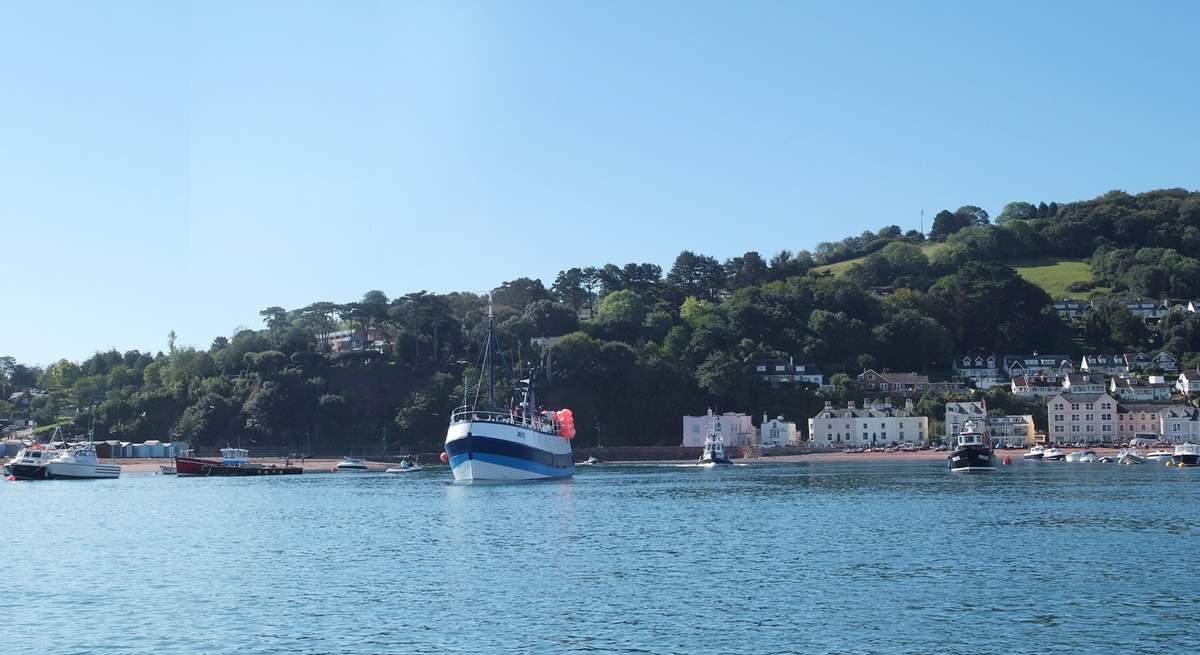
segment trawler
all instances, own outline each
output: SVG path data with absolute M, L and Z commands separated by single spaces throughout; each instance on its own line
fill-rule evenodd
M 949 467 L 952 472 L 986 472 L 995 470 L 995 458 L 990 437 L 984 432 L 977 432 L 974 420 L 967 420 L 964 424 L 962 433 L 958 436 L 956 446 L 949 458 Z
M 711 467 L 721 465 L 732 465 L 732 461 L 727 456 L 724 450 L 722 437 L 718 432 L 718 420 L 710 408 L 708 412 L 710 428 L 705 440 L 702 452 L 697 462 L 698 466 Z
M 526 378 L 512 382 L 512 395 L 506 407 L 501 405 L 495 399 L 495 360 L 500 353 L 500 344 L 496 336 L 493 310 L 489 299 L 487 333 L 481 353 L 480 375 L 476 384 L 466 389 L 463 405 L 453 410 L 445 441 L 445 460 L 450 466 L 455 480 L 463 482 L 550 479 L 571 477 L 575 470 L 571 442 L 575 434 L 573 414 L 569 408 L 557 411 L 542 410 L 537 403 L 537 370 L 531 366 L 526 368 Z

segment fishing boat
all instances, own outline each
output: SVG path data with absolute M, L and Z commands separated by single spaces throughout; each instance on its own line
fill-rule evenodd
M 35 442 L 31 445 L 20 449 L 7 465 L 8 474 L 19 480 L 42 480 L 47 479 L 46 465 L 58 455 L 58 450 L 51 446 Z
M 100 463 L 93 441 L 87 442 L 78 444 L 59 450 L 57 455 L 46 464 L 45 474 L 48 479 L 114 479 L 119 477 L 122 469 L 121 465 Z
M 1118 452 L 1116 460 L 1118 464 L 1128 465 L 1143 464 L 1147 462 L 1147 458 L 1136 448 L 1125 448 Z
M 1200 445 L 1187 443 L 1176 445 L 1174 448 L 1171 463 L 1178 467 L 1188 467 L 1200 465 Z
M 387 468 L 385 472 L 391 474 L 396 474 L 412 472 L 422 470 L 422 466 L 413 462 L 409 458 L 405 457 L 398 462 L 396 466 Z
M 550 479 L 571 477 L 575 470 L 571 442 L 575 434 L 574 420 L 571 410 L 542 410 L 537 403 L 537 371 L 532 365 L 525 368 L 526 378 L 511 382 L 511 395 L 505 407 L 495 397 L 496 358 L 502 357 L 500 344 L 495 332 L 494 313 L 489 299 L 487 333 L 481 350 L 480 375 L 476 383 L 465 390 L 463 405 L 453 410 L 445 439 L 443 461 L 449 464 L 455 480 L 463 482 Z
M 1043 461 L 1063 461 L 1066 455 L 1060 448 L 1052 447 L 1045 450 L 1043 456 Z
M 248 461 L 248 449 L 226 447 L 220 450 L 222 457 L 220 461 L 191 457 L 178 456 L 175 458 L 177 475 L 181 477 L 238 476 L 277 475 L 291 475 L 303 473 L 303 469 L 296 466 L 252 463 Z
M 1040 461 L 1043 459 L 1045 452 L 1045 448 L 1041 445 L 1032 446 L 1027 453 L 1023 455 L 1023 460 Z
M 352 473 L 359 472 L 369 472 L 368 465 L 361 460 L 347 456 L 338 461 L 333 468 L 333 472 L 348 472 Z
M 705 440 L 702 452 L 696 463 L 700 466 L 711 467 L 721 465 L 732 465 L 732 461 L 727 456 L 724 450 L 722 437 L 718 432 L 718 420 L 713 416 L 713 412 L 710 408 L 708 412 L 710 428 Z
M 990 437 L 983 431 L 977 431 L 975 421 L 967 420 L 964 424 L 963 430 L 957 438 L 956 447 L 948 457 L 949 461 L 949 467 L 952 472 L 989 472 L 995 470 L 995 457 Z

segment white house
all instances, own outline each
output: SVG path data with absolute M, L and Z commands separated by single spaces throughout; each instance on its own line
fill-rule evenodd
M 1062 354 L 1040 355 L 1036 352 L 1029 355 L 1006 355 L 1004 359 L 1003 368 L 1009 376 L 1013 378 L 1023 375 L 1035 376 L 1042 375 L 1052 380 L 1056 380 L 1062 376 L 1075 371 L 1074 365 L 1068 355 Z
M 985 401 L 981 400 L 977 402 L 947 402 L 945 412 L 945 436 L 951 439 L 962 432 L 964 424 L 967 420 L 972 420 L 979 424 L 987 415 L 986 405 Z
M 1160 318 L 1168 313 L 1170 305 L 1166 300 L 1161 301 L 1143 298 L 1137 298 L 1125 301 L 1126 308 L 1134 315 L 1144 319 L 1156 319 Z
M 1178 365 L 1175 357 L 1171 354 L 1165 351 L 1161 351 L 1156 353 L 1126 353 L 1124 356 L 1128 370 L 1143 369 L 1141 370 L 1156 369 L 1164 372 L 1173 373 L 1178 370 Z
M 1181 372 L 1177 380 L 1175 387 L 1178 392 L 1186 396 L 1200 392 L 1200 369 L 1197 370 Z
M 1080 441 L 1094 443 L 1115 441 L 1118 437 L 1117 401 L 1106 393 L 1094 394 L 1072 394 L 1060 393 L 1052 398 L 1047 404 L 1048 422 L 1048 439 L 1055 443 L 1072 443 Z
M 1112 395 L 1124 401 L 1163 401 L 1171 399 L 1172 385 L 1166 382 L 1164 376 L 1150 376 L 1148 380 L 1136 377 L 1112 377 L 1109 390 Z
M 1032 415 L 1007 415 L 1003 416 L 989 416 L 984 420 L 989 434 L 995 442 L 1021 446 L 1034 444 L 1035 438 L 1035 423 Z
M 894 408 L 888 399 L 858 408 L 854 402 L 849 402 L 845 409 L 834 408 L 828 400 L 822 411 L 808 421 L 809 444 L 830 447 L 884 445 L 894 443 L 924 443 L 928 435 L 928 417 L 916 416 L 912 400 L 906 400 L 904 408 Z
M 724 446 L 747 446 L 752 445 L 755 433 L 749 414 L 728 412 L 720 415 L 683 416 L 683 433 L 682 446 L 687 447 L 702 447 L 706 436 L 714 425 L 716 433 L 721 436 Z
M 1093 354 L 1083 356 L 1079 369 L 1085 372 L 1110 376 L 1125 375 L 1130 371 L 1125 356 L 1116 354 Z
M 975 383 L 976 388 L 986 389 L 1007 383 L 1007 377 L 1000 368 L 1001 359 L 995 354 L 962 354 L 955 358 L 953 367 L 956 374 Z
M 759 442 L 762 447 L 778 447 L 799 445 L 799 434 L 795 422 L 785 422 L 782 416 L 770 420 L 765 413 L 759 431 Z
M 797 382 L 823 386 L 825 382 L 824 376 L 814 365 L 808 364 L 795 365 L 793 357 L 788 359 L 764 360 L 754 362 L 754 372 L 761 380 L 772 384 Z
M 1054 307 L 1060 318 L 1068 321 L 1072 321 L 1085 318 L 1091 308 L 1091 304 L 1087 301 L 1068 299 L 1060 299 L 1053 302 Z
M 1061 385 L 1044 377 L 1038 376 L 1022 376 L 1012 378 L 1011 385 L 1011 393 L 1022 398 L 1041 398 L 1054 396 L 1062 392 Z
M 1200 443 L 1200 409 L 1189 405 L 1171 405 L 1160 409 L 1162 437 L 1166 440 L 1175 443 Z
M 1096 373 L 1072 373 L 1063 377 L 1062 384 L 1062 389 L 1063 393 L 1073 393 L 1082 394 L 1101 393 L 1105 392 L 1105 383 L 1103 375 Z

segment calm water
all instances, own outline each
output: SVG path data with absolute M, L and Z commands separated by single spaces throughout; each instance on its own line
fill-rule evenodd
M 405 476 L 332 474 L 260 479 L 185 479 L 131 475 L 117 481 L 0 484 L 0 537 L 5 559 L 6 652 L 19 653 L 392 653 L 425 652 L 552 653 L 572 651 L 662 653 L 1200 653 L 1200 532 L 1197 528 L 1200 469 L 1019 462 L 992 476 L 951 476 L 941 463 L 868 463 L 762 464 L 723 470 L 647 466 L 582 469 L 572 482 L 467 487 L 449 484 L 444 469 Z

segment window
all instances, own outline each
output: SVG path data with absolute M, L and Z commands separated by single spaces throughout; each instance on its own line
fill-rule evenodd
M 762 365 L 758 365 L 756 370 L 759 372 L 765 372 L 766 370 L 766 366 Z
M 1085 420 L 1088 421 L 1093 421 L 1094 419 L 1095 414 L 1086 414 L 1085 416 Z
M 1080 415 L 1076 414 L 1072 414 L 1071 417 L 1071 421 L 1079 421 L 1080 419 Z
M 1080 430 L 1080 426 L 1078 425 L 1072 425 L 1071 428 L 1072 428 L 1071 432 L 1079 432 Z
M 1075 411 L 1079 411 L 1079 404 L 1077 403 L 1072 403 L 1071 405 L 1071 409 Z
M 1055 432 L 1063 432 L 1064 430 L 1064 426 L 1060 425 L 1056 425 L 1055 428 Z
M 1086 410 L 1090 410 L 1094 409 L 1093 405 L 1095 404 L 1091 403 L 1087 403 L 1085 408 Z
M 1062 410 L 1064 407 L 1063 403 L 1056 403 L 1054 407 L 1054 409 L 1058 410 Z

